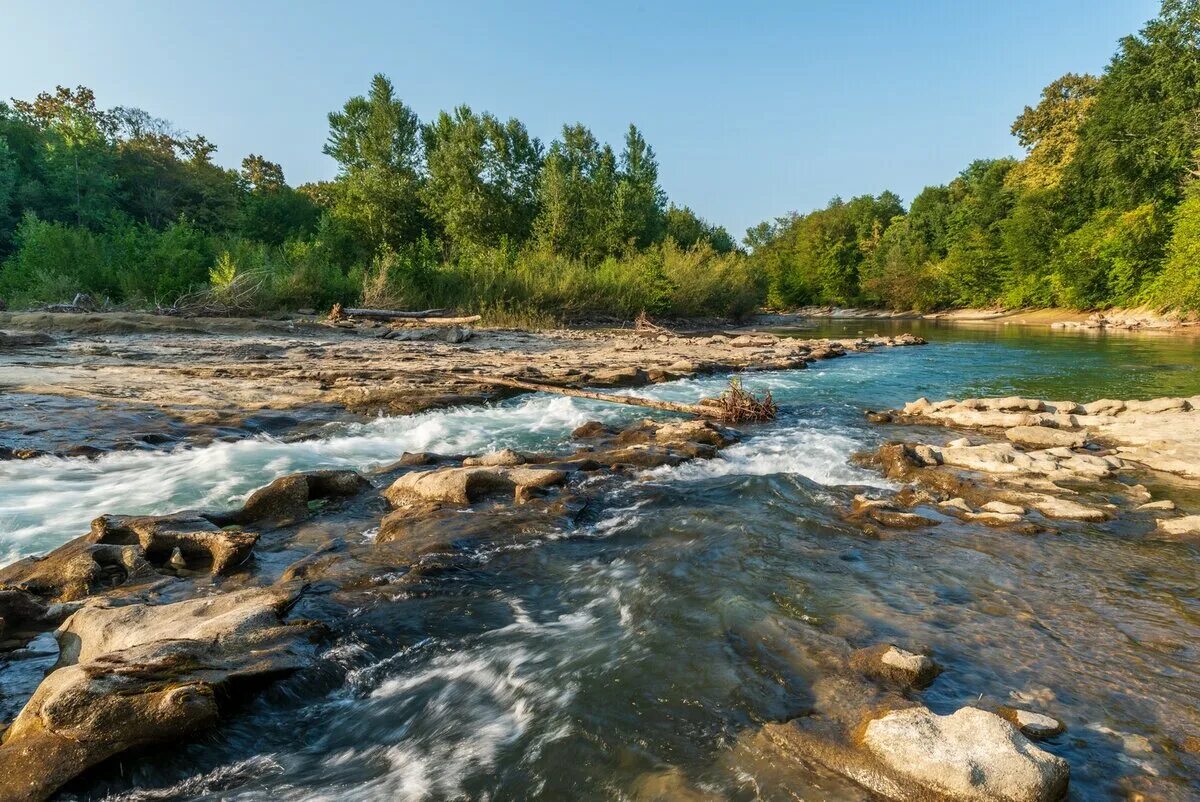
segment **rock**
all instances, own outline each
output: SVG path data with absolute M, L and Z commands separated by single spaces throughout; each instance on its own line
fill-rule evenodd
M 1059 447 L 1074 448 L 1082 447 L 1086 441 L 1086 436 L 1084 432 L 1071 432 L 1040 426 L 1017 426 L 1006 430 L 1005 435 L 1009 441 L 1025 447 L 1042 449 Z
M 970 513 L 975 512 L 966 501 L 960 497 L 956 497 L 939 503 L 940 508 L 941 507 L 966 513 Z
M 690 421 L 673 422 L 658 424 L 654 432 L 654 440 L 658 443 L 668 445 L 679 445 L 697 443 L 710 445 L 721 449 L 739 441 L 738 433 L 707 420 L 688 420 Z
M 1020 506 L 996 500 L 985 503 L 979 508 L 983 511 L 1002 514 L 1003 515 L 1015 515 L 1020 516 L 1025 514 L 1026 510 Z
M 323 470 L 280 477 L 265 487 L 253 492 L 240 509 L 228 513 L 206 516 L 219 525 L 237 524 L 241 525 L 254 523 L 276 526 L 292 523 L 307 517 L 311 512 L 308 502 L 355 495 L 370 486 L 369 482 L 357 473 L 349 470 Z
M 1163 519 L 1158 522 L 1158 528 L 1164 533 L 1175 536 L 1191 536 L 1200 535 L 1200 515 L 1191 515 L 1172 519 Z
M 62 651 L 58 667 L 44 679 L 5 734 L 0 750 L 0 800 L 43 800 L 71 778 L 102 761 L 127 750 L 164 742 L 176 742 L 217 723 L 220 700 L 236 689 L 302 667 L 313 658 L 313 640 L 320 630 L 312 625 L 283 623 L 283 616 L 300 595 L 300 585 L 242 591 L 216 597 L 156 606 L 137 604 L 111 608 L 86 607 L 66 620 L 58 634 Z
M 137 544 L 141 551 L 141 557 L 153 565 L 161 567 L 170 565 L 175 551 L 191 570 L 206 569 L 217 575 L 226 573 L 242 563 L 249 557 L 258 537 L 257 533 L 224 530 L 197 513 L 184 512 L 165 516 L 100 516 L 92 521 L 90 538 L 97 543 L 119 545 Z
M 48 605 L 43 601 L 29 592 L 20 589 L 0 587 L 0 639 L 4 638 L 6 634 L 15 630 L 39 624 L 47 617 Z
M 1176 504 L 1170 500 L 1160 500 L 1141 504 L 1137 508 L 1138 511 L 1172 511 L 1176 509 Z
M 971 445 L 971 441 L 967 438 L 963 437 L 964 438 L 958 438 L 950 441 L 945 445 L 948 447 L 960 448 L 964 447 L 968 447 Z
M 479 467 L 443 468 L 425 471 L 415 471 L 400 477 L 383 494 L 396 507 L 415 500 L 441 502 L 456 504 L 470 504 L 491 495 L 506 494 L 514 497 L 519 492 L 523 493 L 562 484 L 566 481 L 567 474 L 563 471 L 549 468 L 516 466 L 489 468 Z
M 527 460 L 525 456 L 511 449 L 507 448 L 477 457 L 469 457 L 463 460 L 463 466 L 479 466 L 488 467 L 511 466 L 524 464 Z
M 983 524 L 988 526 L 999 527 L 1008 526 L 1022 522 L 1022 516 L 1014 513 L 976 512 L 978 513 L 969 513 L 962 516 L 967 520 Z
M 9 333 L 0 331 L 0 350 L 4 350 L 10 348 L 18 348 L 47 345 L 54 341 L 51 337 L 43 333 L 38 332 L 28 333 Z
M 874 679 L 883 681 L 897 686 L 919 688 L 930 684 L 942 670 L 929 656 L 909 652 L 890 644 L 885 643 L 852 652 L 850 659 L 850 666 Z
M 613 433 L 611 429 L 600 421 L 589 421 L 576 428 L 572 433 L 572 438 L 579 439 L 590 439 Z
M 996 711 L 999 715 L 1016 726 L 1022 733 L 1028 737 L 1039 740 L 1051 738 L 1060 734 L 1066 730 L 1066 726 L 1062 721 L 1050 716 L 1030 711 L 1008 707 L 1001 707 Z
M 1042 401 L 1034 399 L 1027 399 L 1014 396 L 996 399 L 980 399 L 981 408 L 994 411 L 1009 411 L 1040 412 L 1045 410 L 1046 406 Z
M 915 445 L 912 450 L 915 456 L 919 462 L 925 466 L 933 466 L 941 464 L 942 461 L 940 451 L 928 445 Z
M 1137 412 L 1149 414 L 1157 414 L 1169 412 L 1182 412 L 1193 408 L 1187 399 L 1179 398 L 1160 398 L 1146 401 L 1125 401 L 1125 411 L 1130 413 Z
M 0 585 L 23 590 L 49 602 L 69 602 L 83 598 L 102 586 L 120 584 L 134 577 L 153 576 L 153 568 L 144 558 L 140 546 L 96 544 L 86 535 L 71 541 L 41 557 L 26 558 L 0 569 Z
M 1083 404 L 1083 409 L 1086 414 L 1091 415 L 1115 415 L 1125 409 L 1125 402 L 1119 400 L 1107 399 L 1103 399 L 1088 403 Z
M 889 713 L 868 723 L 863 734 L 863 744 L 888 768 L 933 793 L 947 796 L 957 800 L 987 802 L 1052 802 L 1064 796 L 1069 780 L 1069 766 L 1065 761 L 1035 746 L 1000 716 L 972 707 L 961 708 L 952 715 L 940 716 L 923 707 L 914 707 Z
M 626 367 L 599 371 L 591 376 L 589 383 L 596 386 L 613 387 L 634 387 L 643 386 L 648 383 L 649 377 L 645 370 L 635 367 Z

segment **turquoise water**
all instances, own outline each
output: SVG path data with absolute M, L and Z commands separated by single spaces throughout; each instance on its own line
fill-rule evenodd
M 1163 799 L 1195 799 L 1200 759 L 1183 747 L 1200 729 L 1200 555 L 1195 545 L 1151 540 L 1148 521 L 1069 526 L 1033 537 L 950 522 L 931 530 L 872 540 L 839 517 L 861 486 L 886 484 L 848 459 L 896 434 L 864 422 L 863 409 L 892 407 L 912 399 L 1017 394 L 1075 400 L 1200 394 L 1200 362 L 1190 339 L 1036 333 L 1010 327 L 965 329 L 904 322 L 839 321 L 821 328 L 832 335 L 917 330 L 931 345 L 847 356 L 798 371 L 749 375 L 747 386 L 772 389 L 784 414 L 714 461 L 655 471 L 611 492 L 571 530 L 550 531 L 530 548 L 480 550 L 473 568 L 427 579 L 420 590 L 355 614 L 317 667 L 280 684 L 202 741 L 103 770 L 65 798 L 184 800 L 629 799 L 643 776 L 671 770 L 718 799 L 790 798 L 780 787 L 756 784 L 732 746 L 760 724 L 799 714 L 816 666 L 771 667 L 788 651 L 773 639 L 799 621 L 862 646 L 885 640 L 930 651 L 947 670 L 919 698 L 936 711 L 1020 701 L 1065 719 L 1070 731 L 1045 746 L 1072 763 L 1072 800 L 1124 799 L 1133 788 Z M 72 536 L 90 515 L 230 503 L 278 474 L 315 467 L 382 465 L 406 450 L 476 451 L 498 447 L 565 448 L 570 429 L 587 419 L 632 420 L 639 412 L 532 395 L 491 407 L 446 411 L 334 429 L 303 444 L 256 439 L 159 454 L 115 454 L 91 461 L 46 459 L 0 465 L 0 521 L 9 520 L 4 548 L 18 553 L 43 550 Z M 716 392 L 724 381 L 716 377 L 650 388 L 657 398 L 693 399 Z M 826 784 L 826 799 L 857 799 L 845 788 Z M 784 767 L 804 784 L 805 768 Z

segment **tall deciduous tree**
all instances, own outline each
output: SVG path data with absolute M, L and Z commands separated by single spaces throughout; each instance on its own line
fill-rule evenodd
M 504 123 L 489 113 L 478 115 L 463 104 L 450 113 L 444 112 L 422 130 L 428 176 L 421 193 L 426 208 L 456 246 L 494 247 L 504 241 L 520 244 L 529 238 L 537 207 L 537 189 L 543 149 L 538 139 L 530 137 L 523 124 L 513 118 Z
M 534 227 L 539 245 L 557 253 L 595 263 L 611 252 L 611 236 L 617 178 L 616 157 L 610 145 L 601 146 L 589 129 L 580 124 L 564 126 L 561 139 L 552 143 L 544 163 L 539 188 L 540 213 Z
M 1099 79 L 1092 75 L 1068 73 L 1043 89 L 1040 102 L 1034 107 L 1027 106 L 1014 122 L 1011 131 L 1029 154 L 1008 175 L 1009 182 L 1029 189 L 1050 189 L 1060 186 L 1066 170 L 1073 159 L 1079 142 L 1079 132 L 1095 100 Z
M 370 249 L 388 248 L 397 250 L 420 235 L 423 221 L 419 201 L 421 155 L 418 116 L 396 96 L 392 83 L 385 75 L 376 74 L 368 95 L 352 97 L 340 111 L 328 114 L 330 133 L 323 151 L 338 162 L 340 171 L 333 212 L 358 231 Z

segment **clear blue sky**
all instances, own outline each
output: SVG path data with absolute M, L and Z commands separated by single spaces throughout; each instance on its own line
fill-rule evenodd
M 563 122 L 581 121 L 615 144 L 631 120 L 640 126 L 660 157 L 662 183 L 671 197 L 741 236 L 746 227 L 770 216 L 822 206 L 829 198 L 892 189 L 908 202 L 925 184 L 947 182 L 972 159 L 1018 153 L 1008 125 L 1045 84 L 1067 71 L 1101 71 L 1121 36 L 1133 32 L 1158 11 L 1155 0 L 969 0 L 741 3 L 395 2 L 43 2 L 0 1 L 4 45 L 0 50 L 0 96 L 26 98 L 60 83 L 90 85 L 102 106 L 135 105 L 216 143 L 220 162 L 234 167 L 250 151 L 280 162 L 291 184 L 333 176 L 334 164 L 319 152 L 326 136 L 325 114 L 366 89 L 372 73 L 383 71 L 423 119 L 460 103 L 523 120 L 535 136 L 551 141 Z

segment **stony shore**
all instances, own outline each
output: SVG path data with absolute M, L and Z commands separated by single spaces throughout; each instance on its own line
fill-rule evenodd
M 118 754 L 170 745 L 217 726 L 274 679 L 313 668 L 321 648 L 349 626 L 352 611 L 408 603 L 446 575 L 471 570 L 475 548 L 528 543 L 571 524 L 615 486 L 657 467 L 713 458 L 742 435 L 710 421 L 645 421 L 617 430 L 595 422 L 575 431 L 572 451 L 560 453 L 406 454 L 375 472 L 317 471 L 278 478 L 233 510 L 185 510 L 162 516 L 126 516 L 100 509 L 90 531 L 47 554 L 0 568 L 0 651 L 8 662 L 38 659 L 30 642 L 53 631 L 58 654 L 54 668 L 18 706 L 0 738 L 0 802 L 47 799 L 64 784 Z M 796 368 L 850 351 L 918 343 L 916 337 L 807 341 L 749 332 L 690 336 L 626 331 L 519 332 L 360 325 L 334 328 L 307 321 L 158 321 L 90 322 L 77 315 L 50 335 L 12 334 L 0 350 L 5 391 L 121 407 L 139 405 L 180 421 L 182 441 L 267 411 L 323 419 L 385 411 L 400 413 L 500 398 L 512 391 L 487 382 L 480 374 L 573 385 L 633 386 L 714 372 Z M 983 525 L 1020 537 L 1123 520 L 1155 539 L 1200 538 L 1200 510 L 1189 509 L 1200 474 L 1200 397 L 1079 403 L 1015 398 L 918 401 L 868 416 L 897 439 L 857 459 L 883 473 L 895 486 L 858 495 L 844 517 L 868 537 L 912 537 L 940 526 Z M 965 706 L 942 714 L 926 705 L 924 693 L 942 673 L 937 655 L 905 642 L 853 642 L 812 622 L 767 620 L 729 633 L 729 646 L 777 680 L 804 708 L 793 718 L 746 727 L 720 758 L 722 769 L 802 798 L 1056 802 L 1067 792 L 1071 767 L 1051 750 L 1066 725 L 1046 707 Z M 646 776 L 628 792 L 633 799 L 711 799 L 707 792 L 670 770 Z
M 53 399 L 56 425 L 71 435 L 56 441 L 40 419 L 25 426 L 43 436 L 21 436 L 21 414 L 13 402 L 14 427 L 0 431 L 0 458 L 34 456 L 43 452 L 86 455 L 113 448 L 150 448 L 182 439 L 199 440 L 263 431 L 285 434 L 297 427 L 378 414 L 408 414 L 436 408 L 501 399 L 517 391 L 482 379 L 486 375 L 544 383 L 612 387 L 634 387 L 681 378 L 727 372 L 799 368 L 849 352 L 921 342 L 912 336 L 809 340 L 753 331 L 712 332 L 690 335 L 615 329 L 560 330 L 543 332 L 342 322 L 333 326 L 313 317 L 281 320 L 189 319 L 125 313 L 89 314 L 0 313 L 0 399 Z M 157 418 L 123 422 L 122 413 L 153 413 Z

